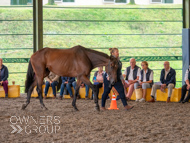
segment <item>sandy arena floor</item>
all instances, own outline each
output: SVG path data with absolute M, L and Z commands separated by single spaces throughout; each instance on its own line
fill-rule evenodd
M 81 99 L 77 100 L 77 106 L 80 111 L 78 112 L 74 111 L 71 105 L 72 99 L 66 99 L 61 100 L 55 99 L 48 99 L 43 102 L 49 110 L 44 111 L 40 107 L 39 100 L 32 98 L 31 102 L 24 112 L 21 110 L 21 106 L 27 100 L 23 96 L 21 98 L 9 99 L 0 98 L 0 143 L 6 142 L 11 143 L 24 142 L 33 143 L 31 142 L 48 143 L 72 143 L 76 142 L 85 143 L 93 142 L 98 143 L 121 143 L 119 142 L 128 143 L 154 142 L 171 143 L 181 143 L 190 142 L 190 103 L 185 104 L 173 103 L 166 104 L 165 102 L 147 103 L 137 103 L 133 101 L 129 101 L 129 105 L 136 105 L 131 111 L 124 111 L 120 100 L 118 103 L 119 111 L 102 111 L 98 112 L 94 110 L 95 105 L 93 101 Z M 110 104 L 110 100 L 107 100 L 107 108 Z M 24 117 L 29 120 L 24 120 Z

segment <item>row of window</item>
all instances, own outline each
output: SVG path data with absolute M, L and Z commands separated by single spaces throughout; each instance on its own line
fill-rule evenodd
M 112 2 L 115 3 L 113 2 L 118 3 L 127 3 L 127 0 L 103 0 L 103 2 Z M 75 0 L 55 0 L 55 2 L 75 2 Z
M 28 5 L 26 4 L 31 3 L 34 1 L 32 0 L 11 0 L 11 5 Z M 173 0 L 150 0 L 151 3 L 173 3 Z M 127 3 L 127 0 L 102 0 L 106 3 L 106 2 L 119 3 Z M 75 2 L 75 0 L 55 0 L 55 2 Z
M 173 0 L 151 0 L 151 3 L 173 3 Z

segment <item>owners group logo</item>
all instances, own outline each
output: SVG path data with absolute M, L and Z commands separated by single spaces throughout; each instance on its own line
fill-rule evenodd
M 58 116 L 41 116 L 37 117 L 29 116 L 11 116 L 10 119 L 10 123 L 11 123 L 10 127 L 12 128 L 12 132 L 10 133 L 16 133 L 20 134 L 24 133 L 29 134 L 33 133 L 48 134 L 56 134 L 60 129 L 60 117 Z

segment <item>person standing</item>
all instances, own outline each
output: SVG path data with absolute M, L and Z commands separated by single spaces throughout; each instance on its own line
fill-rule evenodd
M 121 70 L 122 68 L 122 64 L 120 60 L 119 59 L 119 50 L 116 48 L 110 48 L 109 51 L 110 49 L 110 54 L 116 58 L 118 58 L 118 63 L 117 78 L 117 82 L 113 84 L 115 85 L 113 85 L 109 86 L 110 85 L 109 76 L 106 72 L 104 75 L 104 92 L 102 96 L 102 101 L 101 108 L 102 110 L 106 110 L 105 106 L 106 100 L 110 91 L 112 88 L 112 86 L 114 86 L 117 91 L 118 92 L 122 102 L 125 109 L 128 110 L 133 108 L 133 106 L 130 106 L 128 105 L 125 97 L 124 88 L 122 81 L 124 81 Z

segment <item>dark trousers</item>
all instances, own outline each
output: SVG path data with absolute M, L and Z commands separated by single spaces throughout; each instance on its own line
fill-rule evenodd
M 75 81 L 71 83 L 70 82 L 66 84 L 64 83 L 61 84 L 60 96 L 63 96 L 64 91 L 65 87 L 65 85 L 71 97 L 73 97 L 73 95 L 71 87 L 73 87 L 75 90 L 76 85 L 76 81 Z
M 113 85 L 119 94 L 120 97 L 124 107 L 127 105 L 127 102 L 125 97 L 124 88 L 122 83 L 121 80 L 117 82 Z M 109 87 L 109 81 L 107 80 L 106 73 L 104 76 L 104 92 L 102 96 L 102 107 L 105 107 L 106 100 L 108 96 L 108 94 L 109 94 L 112 87 Z
M 6 80 L 7 81 L 3 81 L 2 85 L 0 85 L 1 86 L 3 86 L 5 93 L 6 94 L 8 94 L 8 81 Z
M 187 85 L 186 84 L 182 86 L 182 95 L 180 101 L 183 101 L 184 100 L 185 102 L 188 102 L 190 98 L 190 89 L 188 90 L 189 92 L 188 92 L 188 96 L 185 98 L 186 92 L 187 92 Z M 185 98 L 185 99 L 184 98 Z
M 56 96 L 56 86 L 59 84 L 57 83 L 59 82 L 55 81 L 51 83 L 51 86 L 53 91 L 53 95 Z M 45 90 L 45 95 L 46 97 L 50 86 L 50 82 L 46 81 Z

